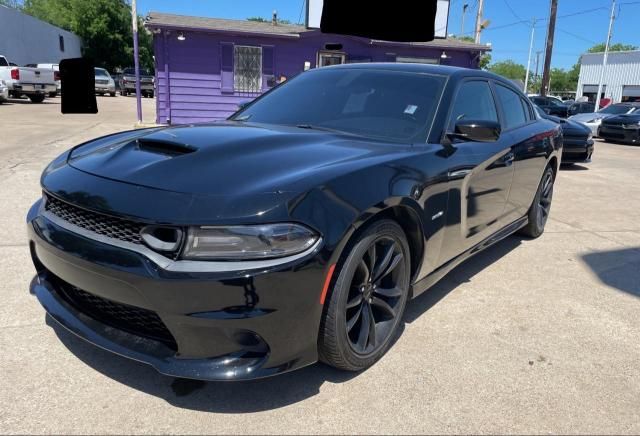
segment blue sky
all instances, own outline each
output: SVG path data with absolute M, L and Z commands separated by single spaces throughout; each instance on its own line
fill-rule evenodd
M 580 54 L 593 45 L 606 39 L 611 0 L 559 0 L 558 17 L 552 62 L 552 67 L 569 68 L 576 62 Z M 484 18 L 490 20 L 490 25 L 483 35 L 482 42 L 491 42 L 493 47 L 493 61 L 510 59 L 526 65 L 531 24 L 515 22 L 534 19 L 546 20 L 549 13 L 549 0 L 485 0 Z M 301 16 L 302 0 L 183 0 L 178 2 L 174 0 L 138 0 L 139 14 L 144 15 L 151 10 L 188 15 L 242 19 L 252 16 L 270 17 L 273 10 L 277 10 L 280 18 L 297 22 Z M 620 42 L 640 46 L 640 32 L 636 29 L 640 12 L 640 1 L 619 0 L 620 6 L 614 29 L 613 42 Z M 449 33 L 460 34 L 462 4 L 469 4 L 465 22 L 465 32 L 470 35 L 475 21 L 475 10 L 476 0 L 451 0 L 451 9 L 449 23 Z M 547 21 L 541 21 L 536 28 L 534 51 L 544 50 Z M 535 54 L 532 61 L 532 69 L 535 69 Z M 540 70 L 544 55 L 540 57 Z

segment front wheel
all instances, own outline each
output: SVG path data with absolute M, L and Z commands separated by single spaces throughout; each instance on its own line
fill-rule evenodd
M 321 360 L 330 365 L 343 370 L 358 371 L 373 365 L 388 349 L 397 333 L 401 322 L 409 292 L 410 274 L 410 253 L 405 235 L 401 227 L 394 221 L 385 219 L 372 224 L 356 239 L 346 258 L 340 264 L 337 278 L 325 307 L 321 324 L 318 347 Z
M 555 175 L 552 167 L 547 167 L 544 173 L 535 196 L 534 201 L 529 210 L 528 215 L 528 224 L 520 231 L 523 235 L 534 238 L 539 237 L 544 231 L 545 226 L 549 216 L 552 201 Z

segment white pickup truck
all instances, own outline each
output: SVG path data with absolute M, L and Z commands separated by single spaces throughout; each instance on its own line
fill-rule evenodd
M 57 88 L 54 76 L 54 71 L 50 69 L 31 68 L 11 66 L 8 61 L 4 56 L 0 55 L 0 80 L 4 81 L 10 96 L 18 98 L 25 94 L 33 103 L 41 103 L 47 94 L 56 92 Z

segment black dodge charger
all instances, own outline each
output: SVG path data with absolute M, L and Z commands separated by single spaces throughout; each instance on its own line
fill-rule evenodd
M 607 141 L 634 144 L 640 143 L 640 112 L 635 112 L 633 113 L 620 115 L 604 119 L 598 131 L 599 136 Z
M 368 368 L 387 351 L 399 329 L 407 301 L 421 294 L 462 261 L 516 231 L 535 238 L 543 232 L 549 213 L 562 147 L 561 131 L 555 123 L 539 118 L 529 100 L 508 81 L 490 73 L 448 67 L 402 64 L 362 64 L 312 69 L 269 91 L 224 122 L 121 132 L 78 145 L 54 160 L 41 175 L 43 194 L 27 214 L 30 248 L 37 275 L 30 288 L 52 318 L 75 334 L 104 349 L 145 363 L 170 376 L 215 380 L 248 379 L 278 374 L 321 361 L 348 371 Z

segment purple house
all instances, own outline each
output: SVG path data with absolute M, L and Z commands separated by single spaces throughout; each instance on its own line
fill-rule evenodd
M 338 35 L 323 34 L 318 30 L 296 25 L 287 25 L 276 22 L 259 22 L 183 16 L 152 12 L 147 19 L 146 26 L 154 35 L 157 96 L 157 124 L 180 124 L 224 119 L 237 110 L 239 103 L 255 98 L 281 81 L 292 77 L 306 69 L 342 63 L 369 62 L 413 62 L 452 65 L 477 69 L 480 56 L 491 47 L 449 39 L 439 39 L 426 43 L 401 43 Z

